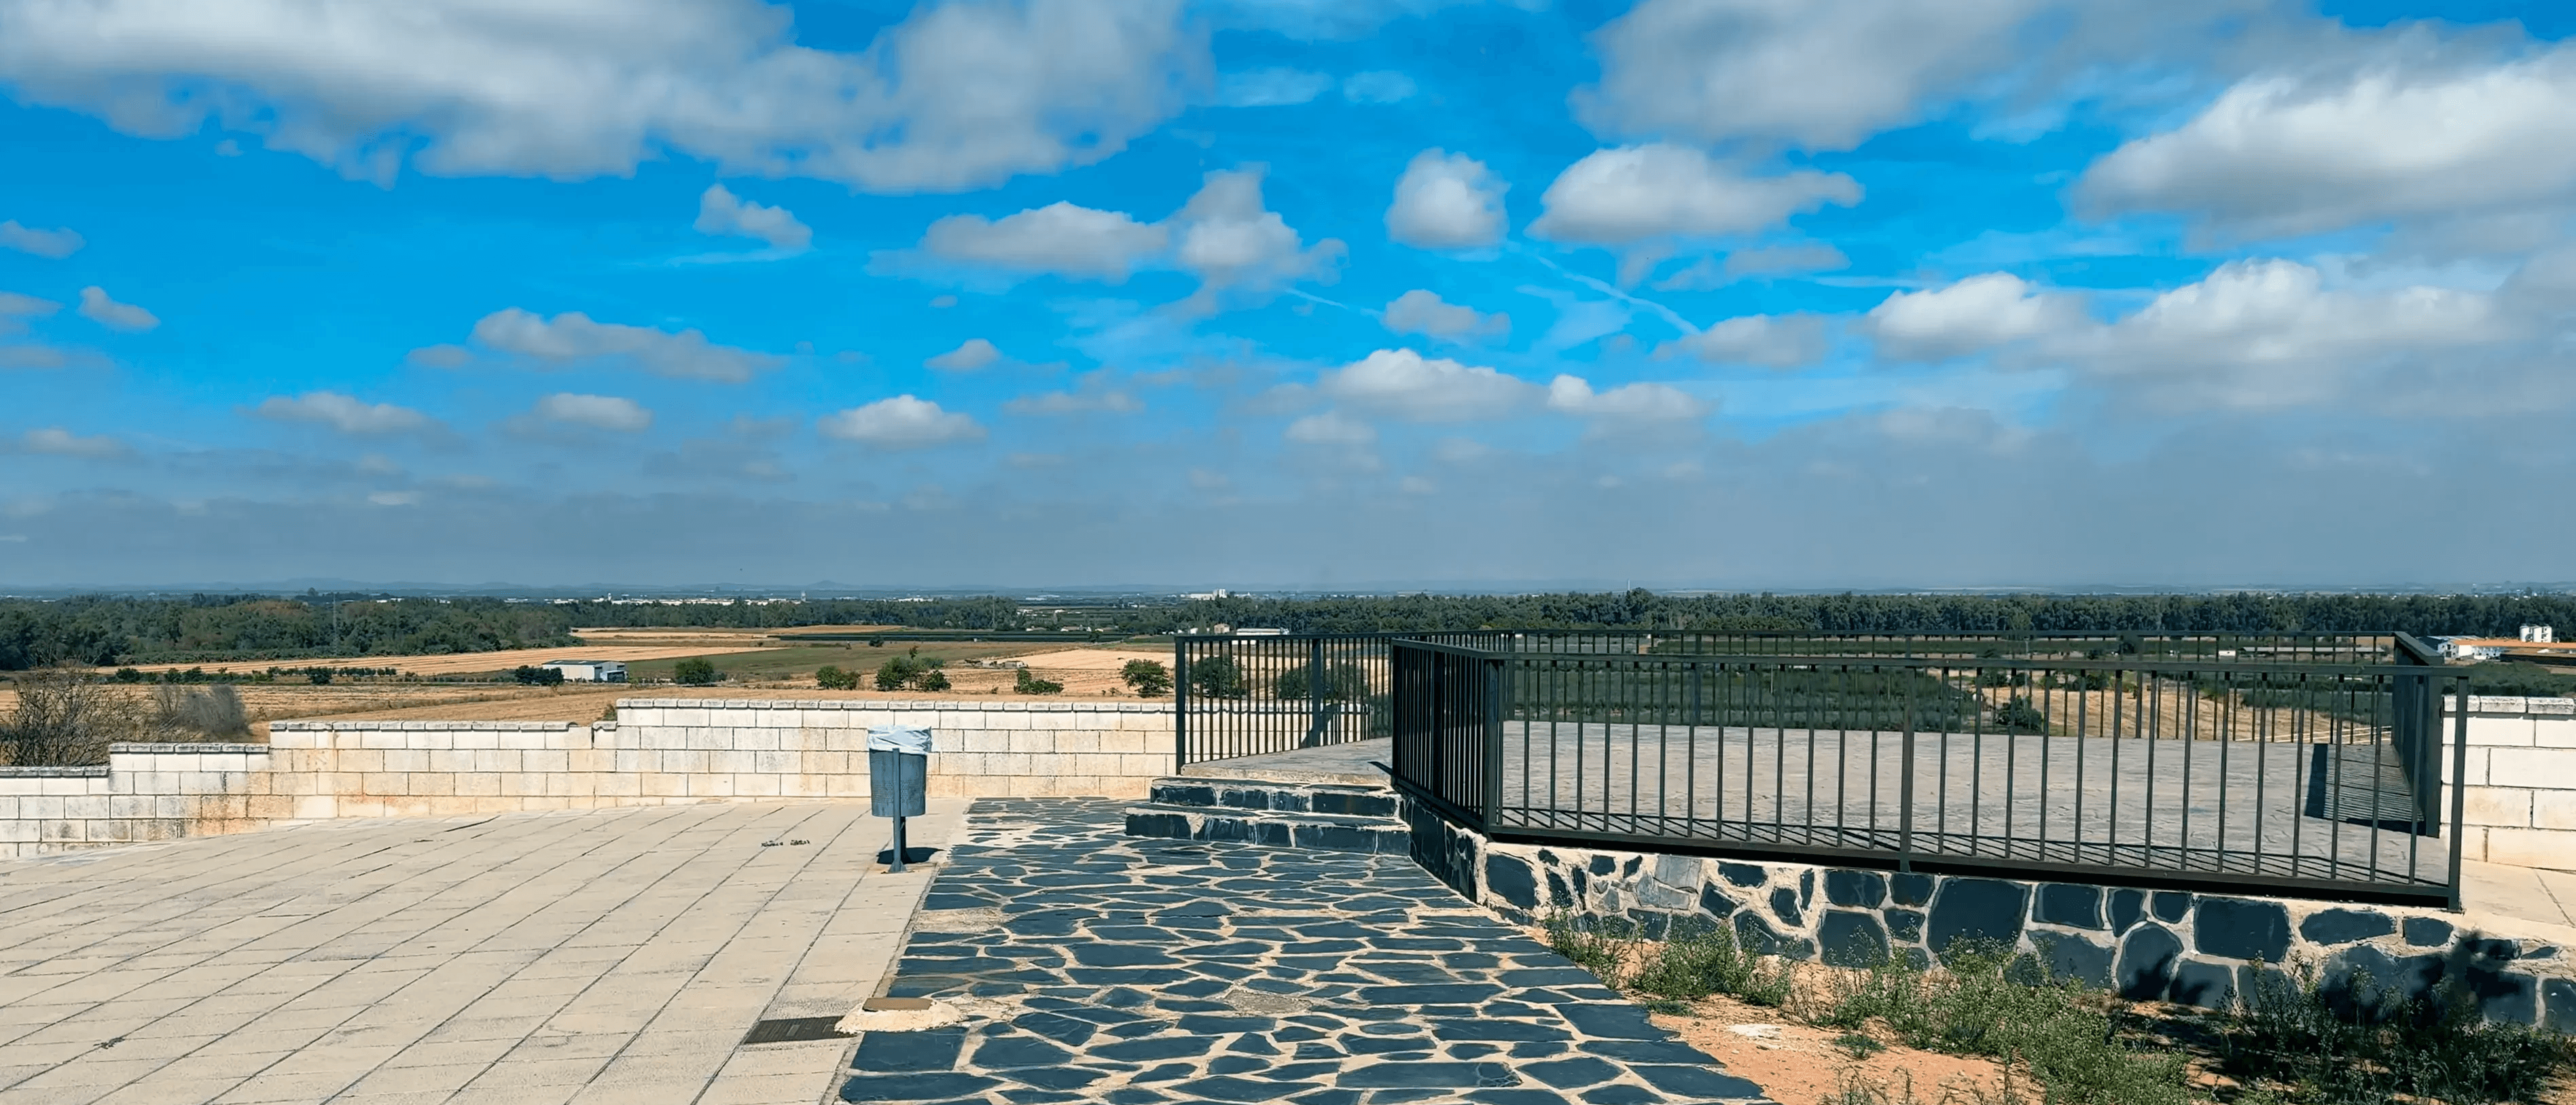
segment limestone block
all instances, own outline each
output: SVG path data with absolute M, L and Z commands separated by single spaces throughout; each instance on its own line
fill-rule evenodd
M 459 777 L 456 773 L 428 772 L 405 775 L 405 789 L 402 793 L 412 796 L 449 796 L 456 793 L 456 782 Z
M 246 798 L 246 816 L 254 820 L 288 819 L 295 816 L 295 802 L 291 797 L 276 795 L 253 795 Z
M 694 727 L 684 731 L 686 735 L 682 747 L 695 751 L 708 752 L 728 749 L 732 746 L 731 729 L 712 727 Z
M 521 797 L 540 796 L 547 793 L 547 775 L 543 773 L 511 772 L 498 775 L 500 794 L 505 797 Z
M 2517 711 L 2509 716 L 2496 716 L 2482 713 L 2471 715 L 2468 726 L 2468 741 L 2473 746 L 2528 746 L 2534 743 L 2535 721 Z
M 730 731 L 731 738 L 726 745 L 728 749 L 738 751 L 777 751 L 787 746 L 787 739 L 795 730 L 764 727 L 739 727 Z
M 571 770 L 571 752 L 558 749 L 527 750 L 520 754 L 522 771 L 535 773 L 563 773 Z
M 1103 734 L 1100 751 L 1118 753 L 1140 753 L 1153 751 L 1158 748 L 1171 748 L 1174 737 L 1171 733 L 1156 734 L 1131 730 L 1118 730 Z
M 293 818 L 304 820 L 321 820 L 335 818 L 338 814 L 338 798 L 329 794 L 304 794 L 291 798 L 291 814 Z
M 2465 750 L 2465 782 L 2471 786 L 2485 785 L 2489 777 L 2489 757 L 2492 749 L 2476 747 L 2471 747 Z M 2460 782 L 2463 778 L 2454 769 L 2454 762 L 2452 756 L 2446 755 L 2441 758 L 2442 777 L 2446 783 Z
M 641 796 L 643 774 L 636 772 L 620 772 L 598 776 L 591 793 L 604 801 L 618 799 L 629 799 Z
M 492 772 L 473 772 L 455 776 L 455 794 L 459 797 L 496 797 L 501 794 L 500 781 L 504 774 Z
M 2487 829 L 2486 858 L 2488 862 L 2556 870 L 2576 870 L 2576 831 L 2536 829 L 2516 829 L 2497 827 Z
M 1123 778 L 1139 778 L 1148 780 L 1170 774 L 1174 767 L 1174 761 L 1171 753 L 1163 752 L 1124 753 L 1118 756 L 1120 770 L 1114 774 Z
M 2576 791 L 2566 790 L 2533 791 L 2534 803 L 2530 827 L 2543 829 L 2576 830 Z
M 2526 788 L 2482 786 L 2472 786 L 2462 790 L 2464 817 L 2468 824 L 2495 826 L 2530 827 L 2533 823 L 2533 791 Z
M 429 769 L 434 772 L 452 774 L 468 772 L 474 770 L 474 758 L 471 751 L 448 750 L 434 750 L 429 753 Z
M 703 728 L 711 724 L 709 711 L 704 708 L 692 706 L 687 708 L 675 707 L 664 709 L 662 724 L 669 726 L 689 728 Z
M 687 774 L 658 771 L 644 774 L 639 777 L 639 797 L 658 798 L 682 797 L 688 795 Z
M 2558 717 L 2535 717 L 2534 722 L 2534 743 L 2537 747 L 2567 749 L 2576 749 L 2576 718 Z
M 723 772 L 708 772 L 687 776 L 687 793 L 689 797 L 710 798 L 731 798 L 737 796 L 737 775 Z
M 384 800 L 372 797 L 343 797 L 338 804 L 337 816 L 351 818 L 365 818 L 394 816 L 393 806 Z
M 1103 746 L 1103 734 L 1098 731 L 1059 731 L 1054 734 L 1054 751 L 1061 753 L 1097 753 L 1106 751 Z
M 501 734 L 495 731 L 484 730 L 476 731 L 459 730 L 452 733 L 454 748 L 462 750 L 496 750 L 500 748 Z
M 108 815 L 117 818 L 151 817 L 156 814 L 156 797 L 147 795 L 109 795 Z
M 1056 742 L 1057 733 L 1053 729 L 1006 731 L 1004 750 L 1013 753 L 1052 753 L 1058 750 Z
M 726 774 L 748 773 L 755 770 L 755 753 L 730 749 L 706 752 L 706 770 L 711 773 Z
M 746 757 L 751 761 L 748 767 L 736 770 L 776 776 L 796 772 L 799 768 L 800 753 L 785 751 L 759 751 L 755 752 L 739 752 L 731 754 Z
M 730 776 L 733 785 L 731 792 L 735 797 L 752 798 L 771 798 L 783 796 L 782 775 L 771 774 L 747 773 Z
M 2564 750 L 2527 748 L 2496 748 L 2489 752 L 2489 781 L 2545 789 L 2576 789 L 2576 753 Z

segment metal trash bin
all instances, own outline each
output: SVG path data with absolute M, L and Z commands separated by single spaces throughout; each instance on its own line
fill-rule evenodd
M 906 818 L 926 814 L 926 784 L 928 755 L 931 750 L 931 731 L 924 727 L 897 725 L 871 727 L 867 745 L 869 764 L 872 815 L 894 819 L 891 872 L 905 871 Z

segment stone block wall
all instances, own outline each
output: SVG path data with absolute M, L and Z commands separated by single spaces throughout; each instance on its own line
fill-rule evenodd
M 869 794 L 865 742 L 869 727 L 898 722 L 930 727 L 935 733 L 927 787 L 938 796 L 1143 796 L 1150 781 L 1173 771 L 1174 713 L 1169 703 L 625 699 L 616 722 L 366 721 L 272 723 L 269 745 L 118 744 L 104 768 L 0 768 L 0 857 L 244 830 L 284 822 L 350 817 L 435 816 L 667 803 L 788 798 L 864 798 Z
M 2465 775 L 2463 853 L 2470 860 L 2576 872 L 2576 699 L 2476 696 L 2469 699 L 2467 771 Z M 2454 777 L 2454 764 L 2446 758 L 2443 767 L 2446 781 Z
M 1408 801 L 1416 861 L 1474 901 L 1533 923 L 1553 914 L 1626 919 L 1654 937 L 1687 923 L 1727 926 L 1753 952 L 1843 966 L 1869 966 L 1893 954 L 1925 966 L 1964 939 L 2009 947 L 2024 968 L 2116 990 L 2129 998 L 2225 1008 L 2257 985 L 2258 973 L 2305 961 L 2335 985 L 2359 971 L 2411 993 L 2429 993 L 2446 978 L 2467 985 L 2490 1018 L 2576 1032 L 2576 965 L 2556 942 L 2472 931 L 2439 909 L 2367 906 L 1956 875 L 1938 875 L 1492 842 Z

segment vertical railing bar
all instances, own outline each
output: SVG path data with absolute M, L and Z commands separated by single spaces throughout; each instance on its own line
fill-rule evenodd
M 2448 876 L 2449 912 L 2462 912 L 2462 875 L 2465 801 L 2470 705 L 2469 678 L 2462 674 L 2456 680 L 2453 744 L 2454 765 L 2449 788 L 2450 812 L 2447 830 L 2450 837 Z

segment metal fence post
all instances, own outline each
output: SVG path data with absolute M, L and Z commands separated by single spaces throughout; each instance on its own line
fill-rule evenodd
M 1322 634 L 1315 634 L 1309 640 L 1309 661 L 1307 673 L 1310 707 L 1310 717 L 1305 746 L 1312 747 L 1326 743 L 1325 731 L 1328 724 L 1324 714 L 1324 650 Z
M 1508 671 L 1505 661 L 1499 657 L 1483 660 L 1487 671 L 1487 692 L 1482 729 L 1486 746 L 1482 803 L 1485 831 L 1489 832 L 1500 823 L 1499 810 L 1502 789 L 1503 753 L 1502 733 Z
M 1188 730 L 1189 709 L 1188 704 L 1188 653 L 1186 637 L 1176 636 L 1173 692 L 1175 697 L 1175 774 L 1184 771 L 1189 761 Z
M 2450 837 L 2448 876 L 2449 912 L 2462 912 L 2462 873 L 2465 808 L 2465 786 L 2470 706 L 2468 676 L 2459 676 L 2455 684 L 2457 690 L 2454 732 L 2454 767 L 2450 789 L 2451 806 L 2448 830 Z
M 1916 712 L 1914 672 L 1909 669 L 1906 682 L 1904 728 L 1902 743 L 1902 763 L 1900 773 L 1900 801 L 1898 871 L 1911 874 L 1912 832 L 1914 807 L 1916 743 Z

